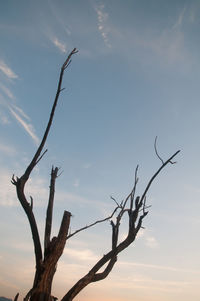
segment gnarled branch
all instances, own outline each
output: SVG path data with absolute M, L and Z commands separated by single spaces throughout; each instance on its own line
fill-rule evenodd
M 134 185 L 132 191 L 120 205 L 120 207 L 116 200 L 112 198 L 117 205 L 110 217 L 112 218 L 119 208 L 119 212 L 116 217 L 116 224 L 111 219 L 112 233 L 112 245 L 111 249 L 107 254 L 103 255 L 99 261 L 93 266 L 91 270 L 76 283 L 67 293 L 62 299 L 61 301 L 70 301 L 85 287 L 92 282 L 99 281 L 107 277 L 111 271 L 115 264 L 117 260 L 117 255 L 133 243 L 139 230 L 142 228 L 142 223 L 144 219 L 149 212 L 145 210 L 150 207 L 146 205 L 146 196 L 149 189 L 153 181 L 158 175 L 161 171 L 180 151 L 176 151 L 166 162 L 163 162 L 162 166 L 157 170 L 148 183 L 141 197 L 137 196 L 134 201 L 134 198 L 138 181 L 137 175 L 138 167 L 136 168 Z M 118 239 L 120 222 L 125 212 L 128 212 L 129 220 L 129 227 L 127 237 L 123 241 L 118 244 Z M 78 230 L 78 232 L 84 230 L 93 225 L 97 224 L 97 222 Z M 103 272 L 98 272 L 105 264 L 106 266 Z M 127 208 L 128 199 L 130 200 L 130 204 L 129 208 Z M 102 222 L 110 218 L 109 217 L 100 221 Z
M 57 90 L 53 105 L 51 111 L 47 126 L 45 131 L 41 142 L 33 158 L 23 174 L 20 178 L 12 176 L 12 184 L 16 186 L 17 195 L 20 202 L 28 218 L 32 234 L 33 241 L 34 245 L 35 258 L 36 264 L 36 270 L 34 282 L 34 287 L 38 283 L 39 279 L 39 275 L 41 274 L 42 269 L 42 262 L 43 258 L 42 253 L 42 249 L 38 229 L 32 208 L 33 206 L 33 202 L 31 199 L 31 206 L 28 202 L 24 192 L 25 185 L 32 171 L 37 164 L 43 157 L 47 150 L 42 153 L 43 149 L 51 127 L 55 111 L 61 90 L 62 90 L 62 82 L 65 69 L 68 67 L 70 61 L 73 54 L 78 53 L 75 47 L 65 61 L 61 68 L 58 84 Z M 48 244 L 49 240 L 47 237 L 46 244 Z M 47 220 L 50 221 L 50 217 L 48 217 Z M 49 232 L 49 230 L 46 231 Z
M 48 205 L 47 209 L 44 242 L 44 254 L 42 254 L 42 249 L 38 230 L 33 211 L 33 198 L 30 196 L 31 202 L 28 202 L 24 192 L 25 185 L 33 169 L 43 157 L 47 150 L 43 150 L 51 127 L 60 93 L 65 89 L 61 87 L 65 69 L 70 65 L 72 55 L 78 52 L 75 47 L 65 61 L 61 68 L 56 95 L 54 100 L 49 118 L 42 140 L 25 172 L 20 178 L 13 176 L 11 181 L 16 187 L 18 198 L 28 218 L 31 229 L 35 252 L 36 270 L 33 288 L 29 291 L 24 300 L 27 301 L 43 300 L 47 301 L 51 300 L 51 288 L 53 277 L 55 273 L 58 260 L 63 252 L 65 245 L 67 239 L 84 230 L 106 221 L 110 221 L 112 228 L 112 241 L 110 251 L 101 257 L 86 275 L 81 278 L 66 294 L 61 301 L 70 301 L 83 289 L 89 284 L 93 282 L 99 281 L 107 277 L 113 268 L 117 260 L 117 255 L 133 243 L 139 230 L 144 227 L 142 225 L 144 219 L 148 213 L 147 209 L 151 206 L 146 206 L 146 197 L 150 187 L 155 179 L 165 166 L 169 163 L 173 164 L 172 160 L 180 151 L 173 154 L 168 160 L 164 162 L 157 152 L 156 139 L 154 145 L 155 151 L 157 156 L 162 163 L 161 166 L 150 179 L 146 186 L 142 195 L 135 197 L 138 180 L 137 174 L 138 172 L 138 165 L 136 168 L 133 188 L 127 197 L 119 203 L 112 197 L 111 198 L 115 203 L 115 208 L 108 217 L 98 220 L 88 225 L 77 230 L 73 234 L 68 234 L 71 216 L 71 212 L 64 211 L 63 217 L 57 237 L 51 238 L 52 217 L 56 179 L 58 176 L 58 168 L 52 167 L 51 176 Z M 127 236 L 120 243 L 119 239 L 119 231 L 121 222 L 126 212 L 129 218 Z M 14 298 L 17 301 L 18 295 Z

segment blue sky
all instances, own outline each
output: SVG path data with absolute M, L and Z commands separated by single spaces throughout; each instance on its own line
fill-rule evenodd
M 138 194 L 141 194 L 149 178 L 161 164 L 154 152 L 154 138 L 158 135 L 158 152 L 165 160 L 177 150 L 182 149 L 177 158 L 177 164 L 167 167 L 153 185 L 148 195 L 148 202 L 152 207 L 144 223 L 145 229 L 140 232 L 135 244 L 119 256 L 117 265 L 108 279 L 90 286 L 81 293 L 77 300 L 116 301 L 126 300 L 151 301 L 199 300 L 198 286 L 200 278 L 199 249 L 200 219 L 200 175 L 199 158 L 200 146 L 199 139 L 200 117 L 199 87 L 200 69 L 200 1 L 128 0 L 102 1 L 94 0 L 60 1 L 56 0 L 28 1 L 0 1 L 0 145 L 0 231 L 1 235 L 0 248 L 0 294 L 12 298 L 19 290 L 21 298 L 31 286 L 34 266 L 33 248 L 27 220 L 16 198 L 14 187 L 10 182 L 12 174 L 21 175 L 29 162 L 42 136 L 55 94 L 60 67 L 71 50 L 75 47 L 79 49 L 64 77 L 64 90 L 60 98 L 52 129 L 47 142 L 48 152 L 33 173 L 27 187 L 27 195 L 33 195 L 36 218 L 42 235 L 44 226 L 43 222 L 48 196 L 49 177 L 52 163 L 64 172 L 57 180 L 54 219 L 54 233 L 58 229 L 63 210 L 70 210 L 73 215 L 71 229 L 76 229 L 109 214 L 114 205 L 110 199 L 111 194 L 119 201 L 128 195 L 133 183 L 135 166 L 139 163 L 139 175 Z M 86 273 L 95 261 L 108 250 L 110 242 L 110 224 L 106 223 L 81 234 L 69 241 L 58 267 L 53 289 L 54 295 L 61 297 L 73 283 Z M 125 235 L 126 227 L 122 225 L 121 236 Z

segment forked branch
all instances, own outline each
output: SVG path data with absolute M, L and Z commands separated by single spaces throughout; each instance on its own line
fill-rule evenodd
M 31 204 L 28 202 L 24 192 L 24 188 L 27 181 L 32 171 L 37 164 L 43 157 L 47 150 L 42 153 L 43 149 L 51 127 L 60 93 L 62 90 L 62 82 L 65 69 L 69 66 L 69 63 L 73 54 L 78 53 L 75 47 L 65 61 L 61 68 L 58 84 L 56 95 L 53 104 L 47 126 L 45 131 L 41 142 L 33 158 L 23 174 L 20 178 L 12 176 L 12 184 L 16 186 L 17 195 L 20 202 L 28 218 L 32 234 L 33 241 L 34 245 L 35 258 L 36 264 L 36 272 L 35 276 L 34 285 L 38 282 L 39 276 L 41 273 L 42 268 L 41 263 L 43 258 L 41 244 L 38 230 L 34 215 L 32 209 L 33 205 L 33 201 L 31 198 Z M 50 239 L 50 229 L 49 225 L 51 224 L 51 213 L 49 213 L 47 218 L 47 222 L 48 226 L 47 227 L 45 243 L 46 248 L 48 244 Z M 54 199 L 51 195 L 49 199 Z
M 151 185 L 155 179 L 161 171 L 180 151 L 176 151 L 167 161 L 163 162 L 161 166 L 155 173 L 147 184 L 146 188 L 145 188 L 141 198 L 139 196 L 135 197 L 136 189 L 138 182 L 137 171 L 138 173 L 138 165 L 135 171 L 135 179 L 132 191 L 131 192 L 120 205 L 114 198 L 112 198 L 117 206 L 109 217 L 82 228 L 74 232 L 71 236 L 79 232 L 95 225 L 99 222 L 102 222 L 112 218 L 116 215 L 116 223 L 111 219 L 112 233 L 112 239 L 111 250 L 107 254 L 103 255 L 99 261 L 93 266 L 91 270 L 76 283 L 67 293 L 62 299 L 61 301 L 69 301 L 73 300 L 76 295 L 89 284 L 93 282 L 99 281 L 106 278 L 109 274 L 114 266 L 117 260 L 117 255 L 133 243 L 136 237 L 138 232 L 142 227 L 143 220 L 147 215 L 149 206 L 146 205 L 146 196 L 149 189 Z M 119 229 L 121 220 L 126 212 L 128 212 L 129 223 L 129 227 L 128 231 L 127 236 L 123 241 L 118 243 Z M 105 266 L 104 270 L 101 272 L 98 271 Z M 129 208 L 127 205 L 129 200 Z
M 56 179 L 58 176 L 58 167 L 52 167 L 49 194 L 49 198 L 46 216 L 46 220 L 44 240 L 44 254 L 42 254 L 42 249 L 38 230 L 33 211 L 33 198 L 30 196 L 30 203 L 28 202 L 24 192 L 25 185 L 30 175 L 34 168 L 47 152 L 44 148 L 53 120 L 60 93 L 63 91 L 62 84 L 64 72 L 70 64 L 72 56 L 78 52 L 75 47 L 65 61 L 61 68 L 59 78 L 56 94 L 52 107 L 48 122 L 42 139 L 30 163 L 27 167 L 23 175 L 19 178 L 13 176 L 11 181 L 16 187 L 18 198 L 28 218 L 31 229 L 34 246 L 36 266 L 36 270 L 35 277 L 32 289 L 28 292 L 24 300 L 29 301 L 42 300 L 51 301 L 51 287 L 54 274 L 56 270 L 57 263 L 64 250 L 66 240 L 80 232 L 103 222 L 110 221 L 112 234 L 110 250 L 97 261 L 87 274 L 80 279 L 66 294 L 61 301 L 72 301 L 76 295 L 90 283 L 102 280 L 106 278 L 112 270 L 117 260 L 117 255 L 133 243 L 137 235 L 138 231 L 142 228 L 143 221 L 148 213 L 147 209 L 151 206 L 146 206 L 146 200 L 147 194 L 153 182 L 159 174 L 165 167 L 169 163 L 173 164 L 173 159 L 180 151 L 175 152 L 166 162 L 161 158 L 157 151 L 157 136 L 154 145 L 156 154 L 162 164 L 150 179 L 145 188 L 142 196 L 136 196 L 136 191 L 138 183 L 138 165 L 136 168 L 133 188 L 126 198 L 119 203 L 112 196 L 111 198 L 115 203 L 115 207 L 111 214 L 107 217 L 96 221 L 79 229 L 72 233 L 68 234 L 71 216 L 71 213 L 67 211 L 64 212 L 61 224 L 57 237 L 51 238 L 52 219 Z M 120 226 L 126 214 L 128 217 L 128 229 L 126 237 L 121 242 L 119 238 Z M 16 294 L 15 301 L 19 298 Z

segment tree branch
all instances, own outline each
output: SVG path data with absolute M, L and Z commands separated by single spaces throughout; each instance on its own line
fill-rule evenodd
M 64 212 L 58 235 L 57 237 L 53 237 L 53 238 L 49 244 L 47 250 L 46 249 L 45 261 L 48 263 L 50 257 L 51 264 L 53 263 L 51 262 L 57 263 L 58 260 L 62 254 L 65 246 L 66 241 L 70 223 L 71 213 L 67 211 L 64 211 Z
M 137 173 L 138 171 L 138 166 L 139 168 L 138 164 L 135 170 L 135 175 L 134 186 L 131 194 L 130 203 L 130 211 L 132 211 L 133 207 L 133 203 L 135 195 L 136 188 L 138 181 Z
M 157 136 L 155 137 L 154 146 L 155 152 L 157 156 L 162 163 L 163 164 L 164 164 L 164 160 L 159 156 L 157 149 Z
M 117 256 L 113 256 L 109 262 L 107 266 L 103 272 L 95 274 L 92 280 L 92 282 L 94 282 L 102 280 L 106 278 L 112 270 L 114 266 L 117 261 Z
M 69 60 L 70 62 L 72 55 L 78 52 L 75 47 L 68 56 L 61 68 L 58 84 L 57 90 L 55 98 L 50 115 L 48 123 L 41 142 L 31 162 L 27 168 L 24 174 L 24 176 L 27 180 L 31 172 L 35 166 L 39 161 L 41 158 L 39 159 L 41 153 L 45 144 L 47 138 L 51 127 L 55 111 L 59 97 L 60 93 L 62 89 L 62 82 L 65 69 L 68 67 Z
M 153 181 L 158 175 L 160 172 L 180 151 L 178 151 L 173 155 L 165 162 L 162 165 L 156 172 L 150 180 L 147 185 L 141 197 L 136 197 L 134 203 L 134 197 L 138 180 L 137 177 L 137 173 L 138 167 L 136 168 L 134 186 L 130 194 L 126 198 L 120 205 L 114 200 L 117 206 L 113 212 L 110 216 L 110 220 L 118 208 L 120 210 L 116 218 L 116 224 L 111 220 L 112 232 L 112 247 L 110 251 L 106 254 L 102 256 L 100 260 L 93 266 L 91 270 L 76 283 L 67 293 L 62 299 L 61 301 L 70 301 L 85 287 L 91 282 L 100 281 L 108 276 L 117 260 L 117 255 L 133 243 L 139 230 L 141 229 L 143 220 L 148 213 L 146 203 L 146 194 L 150 187 Z M 128 212 L 129 216 L 129 227 L 127 236 L 122 242 L 118 244 L 118 238 L 120 222 L 125 212 Z M 77 231 L 81 231 L 90 227 L 98 223 L 109 219 L 109 217 L 105 219 L 94 223 Z M 99 273 L 99 271 L 106 263 L 107 265 L 103 272 Z M 130 198 L 130 207 L 126 208 L 127 203 Z M 133 210 L 133 204 L 135 205 Z M 73 235 L 77 233 L 76 231 Z
M 71 238 L 71 237 L 80 232 L 96 225 L 97 224 L 102 223 L 106 221 L 111 219 L 114 215 L 116 212 L 120 207 L 117 206 L 113 211 L 111 215 L 103 219 L 95 221 L 96 222 L 91 223 L 91 224 L 81 228 L 72 233 L 68 235 L 67 239 Z
M 26 198 L 24 192 L 24 183 L 23 178 L 21 178 L 17 180 L 16 187 L 17 195 L 20 202 L 26 214 L 29 221 L 30 227 L 31 229 L 34 246 L 35 257 L 36 263 L 36 277 L 34 282 L 36 281 L 37 277 L 37 270 L 39 274 L 40 267 L 40 264 L 42 260 L 42 251 L 39 234 L 35 218 L 34 214 L 32 210 L 33 203 L 33 199 L 31 202 L 31 204 L 30 205 Z
M 52 167 L 51 174 L 50 188 L 49 195 L 49 200 L 46 215 L 46 222 L 44 240 L 44 254 L 45 254 L 48 248 L 50 241 L 51 232 L 52 224 L 53 205 L 54 201 L 55 187 L 55 183 L 57 176 L 58 172 L 58 168 L 56 166 L 55 170 L 54 167 Z
M 14 299 L 14 301 L 17 301 L 19 296 L 19 293 L 17 293 Z
M 162 170 L 167 164 L 171 163 L 171 160 L 181 151 L 179 150 L 173 154 L 168 160 L 163 163 L 161 167 L 157 170 L 148 183 L 144 192 L 140 200 L 141 204 L 143 202 L 144 198 L 146 195 L 151 185 L 154 180 Z
M 25 196 L 24 192 L 24 188 L 27 181 L 33 169 L 36 165 L 42 158 L 46 152 L 45 150 L 43 154 L 41 154 L 47 138 L 50 130 L 54 115 L 59 96 L 61 91 L 62 85 L 63 75 L 73 54 L 78 53 L 75 47 L 65 61 L 61 68 L 58 84 L 57 90 L 53 105 L 51 111 L 47 126 L 45 131 L 41 142 L 33 158 L 22 176 L 19 179 L 18 176 L 15 180 L 14 174 L 11 182 L 16 186 L 17 194 L 19 200 L 28 218 L 32 234 L 33 241 L 34 245 L 35 256 L 36 266 L 36 272 L 34 282 L 34 287 L 40 278 L 38 278 L 42 268 L 41 266 L 42 258 L 42 251 L 40 239 L 38 230 L 34 215 L 32 209 Z

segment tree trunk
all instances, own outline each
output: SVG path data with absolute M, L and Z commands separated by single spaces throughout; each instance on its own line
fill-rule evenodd
M 38 285 L 34 288 L 33 293 L 30 299 L 32 301 L 52 301 L 53 299 L 51 295 L 52 283 L 54 275 L 56 271 L 56 266 L 55 262 L 48 262 L 48 264 L 46 264 L 45 268 L 40 278 Z
M 54 299 L 51 295 L 51 291 L 53 279 L 57 267 L 57 263 L 59 259 L 63 252 L 65 245 L 67 237 L 70 221 L 71 213 L 67 211 L 64 211 L 63 217 L 58 235 L 57 237 L 53 237 L 46 251 L 45 257 L 40 267 L 40 272 L 38 273 L 38 277 L 36 282 L 35 282 L 32 290 L 30 294 L 30 300 L 33 301 L 51 301 Z

